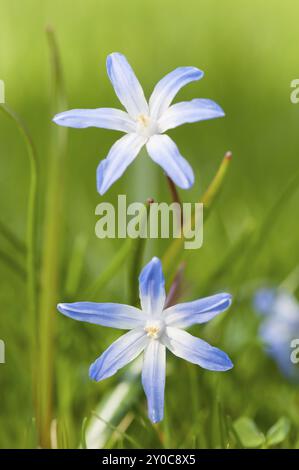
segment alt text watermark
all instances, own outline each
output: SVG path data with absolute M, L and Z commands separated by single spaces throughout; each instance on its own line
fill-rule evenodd
M 117 205 L 115 207 L 112 203 L 106 202 L 99 203 L 95 210 L 95 214 L 100 217 L 96 223 L 95 230 L 96 236 L 101 239 L 106 238 L 148 238 L 153 239 L 162 238 L 167 239 L 174 238 L 172 239 L 184 238 L 184 249 L 198 249 L 202 246 L 203 240 L 203 204 L 199 203 L 184 203 L 180 204 L 176 202 L 169 204 L 164 202 L 160 203 L 153 202 L 146 204 L 138 202 L 133 202 L 127 205 L 127 199 L 126 195 L 118 195 Z

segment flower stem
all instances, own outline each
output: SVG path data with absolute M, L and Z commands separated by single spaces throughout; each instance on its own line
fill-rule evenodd
M 146 238 L 141 236 L 136 240 L 132 240 L 132 251 L 131 262 L 129 270 L 130 292 L 130 304 L 135 306 L 138 301 L 138 276 L 141 270 L 142 263 L 145 246 L 146 242 Z M 143 227 L 147 222 L 151 204 L 155 201 L 149 197 L 146 204 L 146 209 L 145 213 L 141 215 L 140 226 Z M 147 230 L 144 231 L 147 232 Z
M 166 299 L 165 306 L 164 308 L 167 308 L 173 305 L 175 305 L 181 295 L 182 285 L 186 264 L 184 260 L 179 266 L 176 273 L 171 285 Z
M 215 175 L 207 189 L 203 195 L 200 202 L 204 205 L 205 212 L 210 209 L 211 205 L 213 204 L 221 189 L 224 178 L 225 177 L 232 158 L 232 152 L 227 152 L 224 157 Z
M 204 220 L 206 220 L 211 208 L 223 185 L 223 182 L 230 164 L 232 157 L 231 152 L 227 152 L 224 157 L 215 175 L 207 189 L 201 198 L 199 202 L 203 204 L 204 208 Z M 163 265 L 165 273 L 169 273 L 178 262 L 182 253 L 182 249 L 184 240 L 183 236 L 172 241 L 165 253 L 163 257 Z

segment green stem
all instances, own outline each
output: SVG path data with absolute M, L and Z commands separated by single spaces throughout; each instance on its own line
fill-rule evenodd
M 58 279 L 60 238 L 62 231 L 62 208 L 64 181 L 64 161 L 66 152 L 67 136 L 67 129 L 63 127 L 57 127 L 53 125 L 52 140 L 51 144 L 48 186 L 45 211 L 42 265 L 39 328 L 39 373 L 38 404 L 39 408 L 38 419 L 38 430 L 40 446 L 44 448 L 50 447 L 50 428 L 52 419 L 53 401 L 53 378 L 55 321 L 56 306 L 58 299 Z M 65 98 L 60 61 L 58 49 L 54 33 L 51 29 L 47 29 L 47 35 L 51 58 L 54 90 L 53 105 L 53 113 L 65 110 L 67 106 Z
M 223 185 L 224 180 L 231 162 L 232 156 L 231 152 L 227 152 L 224 157 L 215 175 L 207 189 L 201 198 L 199 202 L 203 204 L 204 210 L 204 220 L 206 221 L 208 215 L 212 206 L 218 195 Z M 180 259 L 182 252 L 184 237 L 182 236 L 172 241 L 172 242 L 166 251 L 163 257 L 163 262 L 164 272 L 168 273 L 176 266 Z
M 227 152 L 224 157 L 215 175 L 207 189 L 203 195 L 200 201 L 204 206 L 205 211 L 209 210 L 211 206 L 214 202 L 219 194 L 221 188 L 228 169 L 230 165 L 232 158 L 232 152 Z
M 177 301 L 181 295 L 183 279 L 184 277 L 184 272 L 186 267 L 186 263 L 182 262 L 179 266 L 173 280 L 167 295 L 164 308 L 167 308 L 177 303 Z
M 13 121 L 25 143 L 26 148 L 29 160 L 30 170 L 30 179 L 28 200 L 27 207 L 27 221 L 26 238 L 27 252 L 26 261 L 27 283 L 28 320 L 28 339 L 29 343 L 31 371 L 32 375 L 34 402 L 35 400 L 35 375 L 36 339 L 36 312 L 37 304 L 36 293 L 37 277 L 35 267 L 35 243 L 36 221 L 37 191 L 37 154 L 31 137 L 25 125 L 19 116 L 5 104 L 1 104 L 0 109 L 5 115 Z

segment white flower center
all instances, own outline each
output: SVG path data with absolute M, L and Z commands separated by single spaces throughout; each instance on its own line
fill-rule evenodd
M 165 324 L 163 320 L 151 320 L 147 322 L 145 327 L 144 329 L 147 334 L 147 336 L 153 339 L 157 339 L 160 337 L 164 330 L 165 326 Z
M 156 121 L 152 120 L 150 116 L 143 114 L 142 114 L 138 116 L 137 121 L 137 133 L 142 136 L 146 138 L 149 138 L 154 135 L 159 133 L 159 130 L 158 125 Z

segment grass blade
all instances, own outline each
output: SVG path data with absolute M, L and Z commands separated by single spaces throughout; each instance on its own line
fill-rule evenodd
M 25 144 L 29 161 L 30 171 L 30 178 L 28 199 L 27 208 L 26 248 L 27 249 L 26 260 L 27 301 L 28 307 L 28 318 L 27 322 L 28 328 L 28 339 L 30 355 L 29 361 L 32 375 L 33 400 L 35 403 L 35 381 L 36 373 L 35 368 L 36 346 L 36 323 L 37 301 L 37 295 L 36 288 L 37 284 L 36 261 L 36 224 L 37 202 L 37 183 L 38 177 L 37 160 L 37 156 L 34 144 L 30 134 L 26 126 L 19 116 L 5 104 L 1 104 L 0 109 L 7 117 L 13 121 Z M 22 246 L 19 242 L 16 242 L 14 235 L 11 240 L 18 249 Z M 22 270 L 18 269 L 14 262 L 10 259 L 10 264 L 22 274 Z M 4 228 L 2 224 L 2 233 Z
M 45 213 L 43 247 L 42 251 L 43 255 L 42 263 L 39 329 L 39 377 L 38 400 L 39 409 L 38 422 L 40 445 L 46 448 L 50 447 L 50 427 L 52 416 L 53 363 L 54 349 L 53 345 L 54 335 L 54 326 L 56 306 L 58 295 L 59 247 L 62 230 L 61 218 L 63 195 L 64 166 L 67 138 L 67 128 L 53 125 L 49 170 L 49 174 Z M 53 114 L 66 109 L 66 103 L 58 48 L 53 30 L 48 28 L 47 35 L 51 58 L 53 77 Z

